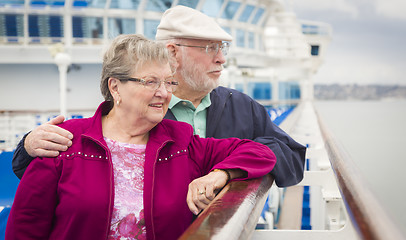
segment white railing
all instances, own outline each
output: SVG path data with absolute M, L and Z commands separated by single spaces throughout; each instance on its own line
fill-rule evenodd
M 59 114 L 57 111 L 44 112 L 22 111 L 4 111 L 0 113 L 0 151 L 13 151 L 16 147 L 18 143 L 26 133 L 30 131 L 36 127 L 48 121 Z M 68 114 L 68 119 L 75 118 L 88 117 L 92 115 L 92 111 L 77 111 L 76 113 L 72 113 Z

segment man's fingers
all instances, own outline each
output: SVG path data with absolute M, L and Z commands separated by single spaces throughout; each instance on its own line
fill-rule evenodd
M 54 118 L 47 122 L 50 123 L 48 124 L 54 125 L 62 123 L 64 120 L 65 119 L 63 115 L 60 115 Z
M 73 135 L 71 133 L 63 129 L 61 129 L 67 132 L 60 132 L 58 130 L 54 130 L 59 132 L 45 132 L 42 133 L 43 135 L 41 139 L 41 140 L 48 141 L 52 143 L 54 143 L 62 145 L 69 147 L 72 143 L 71 139 L 69 135 Z M 62 128 L 56 127 L 60 129 Z M 64 134 L 66 135 L 63 135 Z
M 32 157 L 47 157 L 51 154 L 53 156 L 55 155 L 54 151 L 66 151 L 68 147 L 72 146 L 72 141 L 73 135 L 68 131 L 57 126 L 46 123 L 34 129 L 31 133 L 30 132 L 27 136 L 24 143 L 24 146 L 28 154 Z M 53 153 L 47 153 L 46 151 L 53 151 Z M 46 155 L 40 155 L 45 151 Z M 44 151 L 39 151 L 40 149 Z
M 43 140 L 45 141 L 40 141 L 38 146 L 34 149 L 42 149 L 46 151 L 66 151 L 71 144 L 71 142 L 69 146 L 67 144 L 63 144 L 50 141 L 47 141 Z
M 45 124 L 42 130 L 45 134 L 47 133 L 52 134 L 56 134 L 60 136 L 69 140 L 73 138 L 73 134 L 68 131 L 64 129 L 54 125 L 49 124 Z M 63 143 L 61 138 L 55 138 L 58 137 L 54 135 L 50 135 L 49 140 L 51 140 L 57 142 Z
M 46 157 L 57 157 L 59 155 L 59 151 L 52 151 L 41 149 L 37 149 L 35 150 L 37 154 L 36 154 L 37 156 Z

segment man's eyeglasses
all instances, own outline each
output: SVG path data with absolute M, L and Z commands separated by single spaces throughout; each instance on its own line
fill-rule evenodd
M 160 80 L 156 78 L 152 77 L 147 77 L 143 79 L 139 78 L 134 78 L 120 79 L 120 81 L 133 81 L 141 83 L 144 87 L 154 91 L 156 91 L 161 85 L 163 83 L 167 91 L 171 93 L 177 89 L 178 83 L 179 82 L 175 81 L 173 77 L 168 78 L 164 80 Z
M 217 55 L 220 48 L 221 50 L 223 55 L 226 56 L 228 53 L 229 48 L 229 44 L 228 42 L 225 42 L 221 43 L 211 43 L 205 46 L 183 45 L 185 44 L 176 44 L 174 45 L 188 47 L 193 47 L 205 49 L 206 53 L 212 55 Z

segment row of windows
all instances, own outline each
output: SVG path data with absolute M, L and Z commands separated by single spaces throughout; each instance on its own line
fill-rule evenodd
M 263 100 L 272 99 L 272 84 L 265 82 L 248 82 L 248 94 L 255 99 L 259 100 Z M 300 91 L 300 87 L 298 82 L 278 82 L 278 94 L 279 100 L 300 99 L 301 96 Z M 236 84 L 236 89 L 243 92 L 243 84 Z
M 201 11 L 211 17 L 218 17 L 230 20 L 235 18 L 237 12 L 243 5 L 238 1 L 230 1 L 226 2 L 223 0 L 206 0 L 203 5 Z M 247 4 L 244 7 L 236 20 L 253 24 L 258 24 L 261 19 L 264 15 L 265 11 L 264 7 L 256 7 L 255 5 Z M 163 12 L 173 5 L 173 0 L 147 0 L 144 10 L 158 12 Z M 126 9 L 137 10 L 140 6 L 140 0 L 111 0 L 110 4 L 108 8 L 113 9 Z M 65 6 L 65 0 L 27 0 L 31 8 L 41 8 L 48 6 L 56 8 Z M 106 0 L 74 0 L 71 2 L 73 7 L 105 8 Z M 1 0 L 0 7 L 8 5 L 16 7 L 24 7 L 24 0 Z M 178 0 L 177 5 L 187 6 L 192 8 L 196 8 L 200 0 Z
M 54 42 L 62 41 L 64 34 L 64 25 L 63 17 L 59 15 L 36 15 L 32 14 L 28 16 L 28 35 L 31 39 L 30 42 L 40 42 L 40 38 L 52 38 Z M 72 16 L 72 35 L 76 42 L 81 42 L 80 38 L 85 38 L 104 39 L 103 17 L 92 17 Z M 7 37 L 24 37 L 24 15 L 20 14 L 0 14 L 0 36 Z M 107 23 L 107 38 L 111 39 L 120 34 L 129 34 L 137 32 L 136 25 L 136 20 L 132 18 L 108 18 Z M 256 35 L 259 39 L 259 47 L 262 43 L 262 38 L 253 32 L 246 31 L 242 29 L 236 29 L 236 47 L 255 49 L 256 44 L 255 39 Z M 154 39 L 159 20 L 145 19 L 143 24 L 144 30 L 144 34 L 147 38 Z M 231 34 L 231 29 L 227 27 L 224 30 Z M 16 41 L 15 38 L 11 38 L 11 42 Z
M 329 35 L 329 28 L 325 26 L 314 25 L 310 24 L 302 24 L 302 32 L 303 34 L 312 35 Z

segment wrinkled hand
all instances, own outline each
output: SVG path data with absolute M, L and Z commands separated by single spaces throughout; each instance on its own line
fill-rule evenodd
M 72 145 L 72 140 L 73 136 L 70 132 L 55 125 L 64 122 L 64 116 L 60 115 L 55 118 L 50 120 L 50 121 L 39 126 L 30 133 L 27 136 L 24 143 L 24 146 L 28 154 L 32 157 L 55 157 L 59 155 L 59 151 L 67 151 L 68 147 Z
M 202 210 L 206 208 L 208 205 L 214 198 L 218 190 L 225 186 L 227 179 L 227 174 L 221 171 L 217 172 L 212 172 L 202 177 L 196 179 L 192 181 L 189 185 L 187 197 L 187 203 L 190 211 L 196 215 Z

